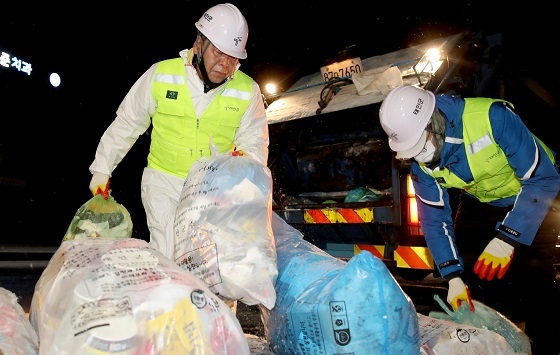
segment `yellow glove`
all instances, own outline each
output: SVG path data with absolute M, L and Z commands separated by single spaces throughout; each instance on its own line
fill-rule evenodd
M 106 174 L 95 172 L 93 175 L 89 185 L 89 188 L 93 195 L 102 194 L 107 200 L 109 192 L 109 181 L 110 177 Z
M 514 252 L 514 247 L 498 238 L 494 238 L 489 243 L 479 257 L 474 267 L 474 271 L 481 279 L 492 280 L 497 274 L 497 278 L 500 279 L 505 275 L 511 263 Z
M 456 277 L 448 281 L 449 286 L 448 290 L 447 301 L 451 306 L 454 311 L 458 309 L 461 305 L 463 301 L 468 303 L 471 311 L 474 312 L 474 305 L 471 298 L 468 288 L 464 283 L 460 277 Z

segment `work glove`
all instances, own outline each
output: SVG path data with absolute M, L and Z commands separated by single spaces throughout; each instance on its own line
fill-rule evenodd
M 235 148 L 234 148 L 231 153 L 233 157 L 234 156 L 243 156 L 244 154 L 244 152 L 240 150 L 238 150 Z
M 93 175 L 89 185 L 90 190 L 94 196 L 98 194 L 102 194 L 107 200 L 110 192 L 109 187 L 109 181 L 110 177 L 106 174 L 95 172 Z
M 451 306 L 454 311 L 458 309 L 461 306 L 462 302 L 467 302 L 471 311 L 474 312 L 474 305 L 471 298 L 468 288 L 464 283 L 460 277 L 455 277 L 448 281 L 449 286 L 448 289 L 447 301 Z
M 514 247 L 498 238 L 493 238 L 488 244 L 476 262 L 474 268 L 474 272 L 478 275 L 480 279 L 484 279 L 491 281 L 497 274 L 497 278 L 500 279 L 505 275 L 511 263 L 514 253 Z

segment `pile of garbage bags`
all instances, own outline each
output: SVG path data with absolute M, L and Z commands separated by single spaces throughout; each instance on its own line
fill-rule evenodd
M 446 354 L 530 355 L 530 347 L 514 348 L 505 337 L 490 329 L 420 314 L 381 260 L 365 250 L 356 255 L 347 262 L 337 259 L 303 239 L 303 235 L 278 216 L 273 214 L 272 225 L 276 242 L 279 274 L 275 286 L 277 297 L 276 305 L 271 311 L 259 305 L 264 322 L 266 337 L 272 351 L 276 354 L 345 354 L 349 353 L 380 354 Z M 514 332 L 514 338 L 524 340 L 524 334 Z M 479 310 L 484 309 L 480 303 Z
M 514 325 L 498 313 L 475 301 L 476 313 L 460 309 L 453 313 L 438 300 L 447 313 L 433 312 L 428 316 L 417 313 L 411 300 L 401 288 L 383 262 L 367 251 L 362 251 L 347 262 L 334 257 L 303 239 L 303 235 L 272 211 L 272 181 L 269 169 L 249 157 L 216 156 L 202 158 L 196 162 L 185 182 L 175 221 L 175 255 L 170 258 L 155 250 L 146 241 L 131 237 L 132 222 L 128 211 L 111 197 L 95 196 L 78 209 L 60 245 L 36 284 L 28 319 L 13 293 L 0 287 L 0 353 L 30 355 L 40 354 L 249 354 L 253 355 L 378 353 L 383 354 L 530 354 L 530 340 Z M 230 300 L 238 300 L 248 305 L 259 305 L 266 339 L 244 333 L 235 314 L 228 305 Z

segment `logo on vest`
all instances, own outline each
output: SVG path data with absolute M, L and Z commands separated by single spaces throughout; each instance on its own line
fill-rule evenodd
M 178 92 L 176 91 L 167 90 L 166 97 L 168 99 L 177 100 L 178 96 Z

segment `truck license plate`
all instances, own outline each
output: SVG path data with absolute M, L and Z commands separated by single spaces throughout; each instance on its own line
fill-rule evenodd
M 358 57 L 349 59 L 343 61 L 330 64 L 326 66 L 322 66 L 320 70 L 324 80 L 326 82 L 334 78 L 338 78 L 351 77 L 355 73 L 362 73 L 362 66 L 361 59 Z

